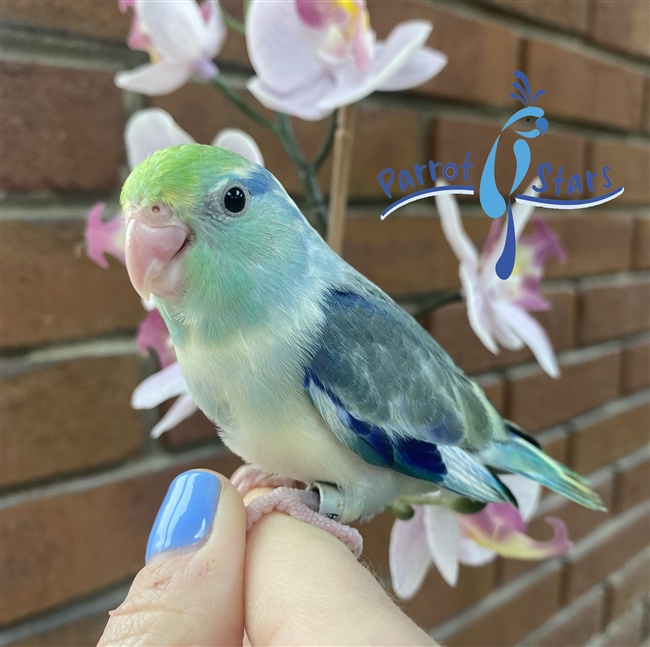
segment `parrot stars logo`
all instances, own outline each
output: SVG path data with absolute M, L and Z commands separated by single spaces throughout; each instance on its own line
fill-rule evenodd
M 495 268 L 497 276 L 504 280 L 510 277 L 514 268 L 516 256 L 516 235 L 511 205 L 513 198 L 516 202 L 531 204 L 540 208 L 565 209 L 580 209 L 599 205 L 614 199 L 625 191 L 622 186 L 598 197 L 582 199 L 558 199 L 563 185 L 567 180 L 562 174 L 564 167 L 560 166 L 556 176 L 550 181 L 555 184 L 555 198 L 541 197 L 549 188 L 546 177 L 552 174 L 552 164 L 541 163 L 536 170 L 542 186 L 531 187 L 540 195 L 534 196 L 516 193 L 524 181 L 531 165 L 531 150 L 528 140 L 533 140 L 546 134 L 549 124 L 541 107 L 535 105 L 537 99 L 547 92 L 542 89 L 532 94 L 530 83 L 524 73 L 518 70 L 514 72 L 515 80 L 512 85 L 516 92 L 509 95 L 523 104 L 504 124 L 492 147 L 482 170 L 479 188 L 479 200 L 484 213 L 493 220 L 507 214 L 506 233 L 504 248 Z M 459 165 L 463 172 L 463 184 L 439 186 L 416 191 L 397 200 L 387 207 L 381 214 L 381 220 L 406 204 L 441 193 L 471 195 L 475 194 L 475 187 L 468 182 L 469 169 L 475 166 L 470 163 L 471 152 L 467 153 L 463 164 L 448 163 L 444 166 L 440 178 L 448 181 L 455 180 L 459 173 Z M 516 164 L 514 177 L 508 194 L 504 197 L 497 187 L 495 171 L 499 149 L 502 134 L 512 126 L 518 137 L 512 146 Z M 429 161 L 428 165 L 414 164 L 414 173 L 420 185 L 424 184 L 423 170 L 428 169 L 431 180 L 435 183 L 438 179 L 437 168 L 442 164 Z M 390 167 L 381 171 L 377 177 L 379 183 L 388 198 L 393 199 L 390 190 L 395 178 L 395 171 Z M 567 194 L 582 194 L 583 188 L 581 175 L 575 173 L 568 181 Z M 399 187 L 402 192 L 407 191 L 409 186 L 415 189 L 415 184 L 409 171 L 404 169 L 399 172 Z M 603 188 L 607 189 L 613 186 L 608 174 L 612 167 L 605 166 L 601 169 Z M 586 185 L 589 192 L 594 192 L 594 179 L 600 175 L 586 170 Z

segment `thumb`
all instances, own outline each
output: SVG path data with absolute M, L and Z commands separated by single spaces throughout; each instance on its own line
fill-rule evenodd
M 172 482 L 154 523 L 148 542 L 145 567 L 138 573 L 124 602 L 112 614 L 98 645 L 145 645 L 156 646 L 241 645 L 243 638 L 243 576 L 246 534 L 245 508 L 239 494 L 226 478 L 208 470 L 191 470 L 180 475 Z

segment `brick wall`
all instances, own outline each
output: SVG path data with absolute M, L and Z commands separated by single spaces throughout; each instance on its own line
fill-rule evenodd
M 468 2 L 370 0 L 371 21 L 381 38 L 397 21 L 421 17 L 435 22 L 430 44 L 450 55 L 449 65 L 433 82 L 405 95 L 376 96 L 361 104 L 344 257 L 406 306 L 435 291 L 458 286 L 457 263 L 443 237 L 432 202 L 378 220 L 386 201 L 375 178 L 383 167 L 410 168 L 415 161 L 462 161 L 467 150 L 484 159 L 503 118 L 511 115 L 510 85 L 514 68 L 524 69 L 534 88 L 546 87 L 543 103 L 551 128 L 535 154 L 572 174 L 609 166 L 626 193 L 601 209 L 543 214 L 569 253 L 566 265 L 550 261 L 545 291 L 554 308 L 539 316 L 558 353 L 563 377 L 555 382 L 541 371 L 528 351 L 489 354 L 470 330 L 463 304 L 449 304 L 423 322 L 463 369 L 476 377 L 501 412 L 535 434 L 550 454 L 589 475 L 610 510 L 605 514 L 587 511 L 554 495 L 545 496 L 538 517 L 551 513 L 565 519 L 576 547 L 569 555 L 541 564 L 499 560 L 481 568 L 462 568 L 457 588 L 449 589 L 434 571 L 405 610 L 437 639 L 451 645 L 639 645 L 648 635 L 649 421 L 649 319 L 650 221 L 648 212 L 649 4 L 624 0 L 499 0 Z M 147 532 L 170 479 L 180 471 L 199 464 L 230 474 L 238 463 L 214 438 L 209 425 L 198 415 L 156 443 L 146 436 L 157 416 L 137 414 L 128 407 L 131 390 L 153 366 L 137 356 L 132 334 L 143 312 L 121 266 L 101 271 L 80 253 L 84 213 L 99 198 L 115 206 L 126 163 L 121 133 L 128 114 L 148 102 L 117 90 L 111 76 L 144 60 L 123 45 L 130 23 L 112 0 L 3 0 L 1 85 L 3 365 L 2 388 L 2 633 L 6 645 L 91 645 L 143 560 Z M 171 95 L 148 101 L 169 111 L 198 141 L 208 143 L 221 127 L 243 127 L 257 139 L 269 167 L 299 200 L 300 184 L 283 151 L 268 134 L 246 120 L 209 87 L 191 84 Z M 387 580 L 387 544 L 391 519 L 384 515 L 365 527 L 366 559 Z M 226 79 L 245 79 L 248 67 L 243 39 L 231 33 L 219 61 Z M 463 205 L 466 229 L 479 244 L 489 226 L 475 203 Z M 297 130 L 307 151 L 315 149 L 325 125 L 300 123 Z M 534 520 L 530 531 L 544 539 L 544 523 Z

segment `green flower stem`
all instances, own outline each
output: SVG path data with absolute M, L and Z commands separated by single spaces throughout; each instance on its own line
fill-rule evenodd
M 454 290 L 446 292 L 434 294 L 421 302 L 418 308 L 413 315 L 416 318 L 441 307 L 449 303 L 462 300 L 462 296 L 460 290 Z
M 313 162 L 307 161 L 296 139 L 289 117 L 282 113 L 276 113 L 276 121 L 274 122 L 259 113 L 245 102 L 237 92 L 223 82 L 217 75 L 212 80 L 213 85 L 223 93 L 225 97 L 253 121 L 276 134 L 280 139 L 298 173 L 310 208 L 315 213 L 317 228 L 324 237 L 327 232 L 327 209 L 324 197 L 317 177 L 319 169 L 331 151 L 336 129 L 336 112 L 332 117 L 328 131 Z
M 338 108 L 332 114 L 329 121 L 328 130 L 312 163 L 316 171 L 319 171 L 322 165 L 330 154 L 333 146 L 337 124 Z
M 227 27 L 231 30 L 235 32 L 240 34 L 245 35 L 245 27 L 243 23 L 233 17 L 229 14 L 222 8 L 221 10 L 223 19 Z
M 224 95 L 228 99 L 245 114 L 251 119 L 263 127 L 274 132 L 278 132 L 275 124 L 269 119 L 260 114 L 245 102 L 237 93 L 237 92 L 223 82 L 219 76 L 214 76 L 212 80 L 213 85 L 219 89 Z
M 317 170 L 314 164 L 307 161 L 296 139 L 289 117 L 282 113 L 277 113 L 277 132 L 289 157 L 297 170 L 310 207 L 315 213 L 319 230 L 324 236 L 327 230 L 327 211 L 324 198 L 317 177 Z

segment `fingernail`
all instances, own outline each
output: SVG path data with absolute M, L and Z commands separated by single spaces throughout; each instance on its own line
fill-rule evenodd
M 191 470 L 178 475 L 171 484 L 155 520 L 149 538 L 146 551 L 146 562 L 163 552 L 199 546 L 209 534 L 216 511 L 221 488 L 220 479 L 213 473 L 201 470 Z

